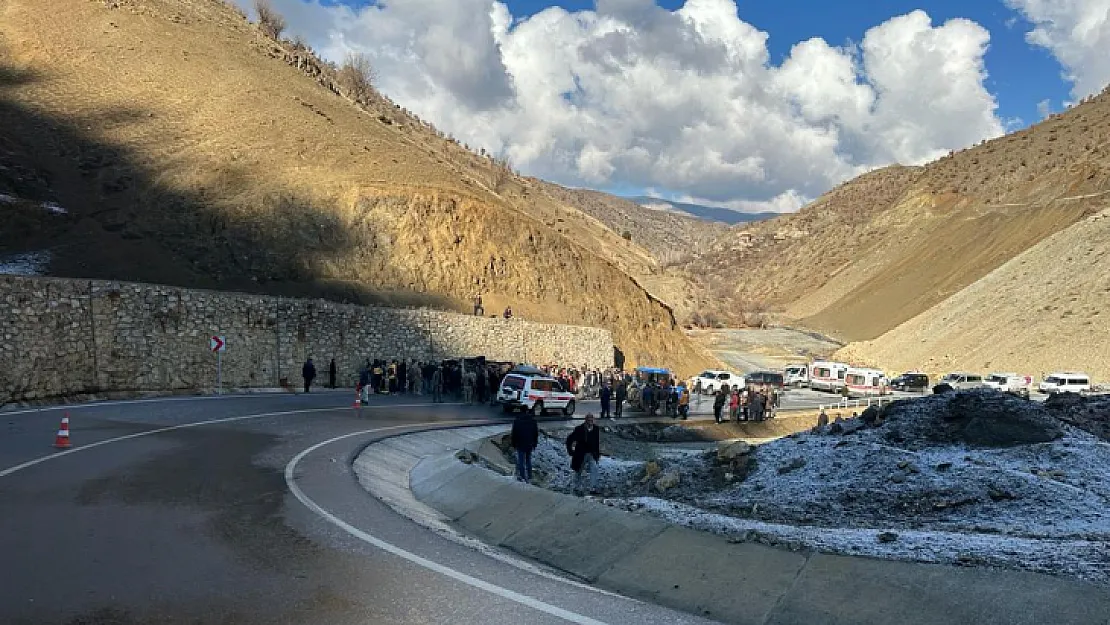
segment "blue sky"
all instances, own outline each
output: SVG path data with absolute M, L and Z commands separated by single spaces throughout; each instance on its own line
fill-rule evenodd
M 779 64 L 795 43 L 815 37 L 823 38 L 833 46 L 860 40 L 866 30 L 894 16 L 924 9 L 937 24 L 956 17 L 971 19 L 987 29 L 992 37 L 986 60 L 989 77 L 986 85 L 998 100 L 1000 118 L 1008 121 L 1021 119 L 1024 126 L 1039 121 L 1038 104 L 1048 99 L 1054 110 L 1060 110 L 1069 93 L 1070 86 L 1061 78 L 1061 66 L 1046 49 L 1029 46 L 1024 35 L 1033 27 L 1000 0 L 788 0 L 739 0 L 737 13 L 745 21 L 769 34 L 768 44 L 774 63 Z M 534 14 L 549 6 L 557 5 L 570 10 L 593 9 L 594 0 L 565 0 L 558 2 L 542 0 L 508 0 L 507 5 L 514 16 L 521 17 Z M 682 7 L 682 0 L 656 0 L 657 5 L 672 10 Z M 367 4 L 370 0 L 350 0 L 358 4 Z
M 509 12 L 491 10 L 491 0 L 270 0 L 290 18 L 290 29 L 335 61 L 354 50 L 371 56 L 382 92 L 467 144 L 510 157 L 520 171 L 566 185 L 595 188 L 625 195 L 658 194 L 665 198 L 750 211 L 792 211 L 854 175 L 892 163 L 921 164 L 990 137 L 1034 124 L 1076 96 L 1097 93 L 1110 79 L 1110 18 L 1099 0 L 824 0 L 735 0 L 736 16 L 728 4 L 700 4 L 683 19 L 642 20 L 653 0 L 609 0 L 622 30 L 559 12 L 526 20 L 554 5 L 573 12 L 596 9 L 596 0 L 502 0 Z M 855 67 L 851 50 L 867 35 L 868 49 L 884 51 Z M 759 65 L 764 43 L 738 19 L 766 34 L 770 66 Z M 654 0 L 656 6 L 672 11 L 683 7 L 685 0 Z M 805 45 L 792 54 L 793 47 L 814 38 L 828 43 Z M 1040 46 L 1029 44 L 1026 36 L 1035 29 Z M 977 70 L 984 65 L 988 76 L 981 82 Z M 742 53 L 718 54 L 729 46 Z M 1064 78 L 1064 62 L 1075 82 Z M 679 91 L 659 87 L 681 83 Z
M 968 18 L 978 23 L 991 33 L 991 41 L 986 60 L 989 77 L 986 85 L 998 99 L 1000 119 L 1026 126 L 1040 120 L 1038 105 L 1047 99 L 1053 110 L 1060 110 L 1068 98 L 1070 86 L 1062 78 L 1060 65 L 1047 50 L 1029 45 L 1024 36 L 1032 27 L 1014 10 L 1006 6 L 1001 0 L 762 0 L 739 0 L 737 13 L 745 21 L 769 34 L 769 46 L 773 62 L 780 63 L 794 44 L 815 37 L 823 38 L 834 46 L 860 40 L 866 30 L 895 16 L 923 8 L 937 24 L 953 18 Z M 550 6 L 559 6 L 571 11 L 595 8 L 595 0 L 503 0 L 514 17 L 520 18 L 535 14 Z M 325 5 L 342 4 L 358 8 L 373 4 L 376 0 L 320 0 Z M 655 0 L 658 6 L 671 10 L 681 7 L 683 0 Z

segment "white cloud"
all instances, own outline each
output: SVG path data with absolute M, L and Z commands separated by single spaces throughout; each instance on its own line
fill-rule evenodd
M 1024 15 L 1035 26 L 1026 36 L 1027 42 L 1049 50 L 1065 68 L 1065 78 L 1073 84 L 1072 95 L 1078 99 L 1100 92 L 1110 81 L 1110 0 L 1006 0 L 1007 4 Z
M 524 172 L 576 186 L 660 188 L 676 196 L 746 210 L 791 210 L 853 175 L 890 162 L 920 163 L 1003 132 L 993 96 L 983 86 L 988 32 L 973 22 L 956 19 L 936 26 L 922 10 L 895 17 L 864 32 L 858 46 L 840 49 L 818 38 L 796 44 L 781 66 L 769 62 L 768 34 L 738 19 L 735 0 L 689 0 L 677 11 L 662 10 L 653 0 L 598 0 L 595 11 L 569 12 L 555 6 L 518 21 L 503 4 L 489 0 L 383 0 L 360 11 L 293 0 L 274 0 L 291 27 L 329 58 L 341 59 L 348 50 L 363 50 L 377 62 L 380 88 L 398 102 L 471 145 L 507 153 Z
M 1037 111 L 1041 118 L 1042 119 L 1048 118 L 1053 113 L 1051 100 L 1045 99 L 1038 102 L 1037 107 Z

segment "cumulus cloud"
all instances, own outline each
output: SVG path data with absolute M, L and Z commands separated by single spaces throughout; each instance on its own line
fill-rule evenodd
M 555 6 L 523 19 L 514 18 L 504 4 L 490 0 L 381 0 L 361 10 L 304 0 L 275 0 L 274 5 L 287 16 L 291 31 L 302 35 L 328 58 L 340 59 L 351 49 L 368 53 L 377 65 L 380 88 L 396 101 L 473 146 L 508 155 L 525 172 L 574 186 L 654 188 L 675 196 L 746 210 L 792 210 L 853 175 L 892 162 L 919 164 L 1004 131 L 994 98 L 984 86 L 988 31 L 971 21 L 958 19 L 935 25 L 923 10 L 895 17 L 864 32 L 857 45 L 837 47 L 817 38 L 798 43 L 780 65 L 770 62 L 766 33 L 738 18 L 735 0 L 690 0 L 672 12 L 650 0 L 597 0 L 595 10 L 571 12 Z
M 1031 44 L 1045 48 L 1052 53 L 1065 69 L 1065 78 L 1072 83 L 1072 94 L 1077 100 L 1099 92 L 1110 82 L 1110 0 L 1006 0 L 1007 4 L 1024 15 L 1034 26 L 1033 30 L 1027 33 L 1026 40 Z

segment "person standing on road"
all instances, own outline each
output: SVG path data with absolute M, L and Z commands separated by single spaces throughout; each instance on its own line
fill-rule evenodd
M 614 418 L 618 419 L 622 417 L 623 404 L 627 398 L 627 381 L 620 381 L 617 385 L 614 395 L 615 395 L 615 407 Z
M 723 385 L 716 391 L 713 408 L 715 422 L 719 424 L 722 422 L 722 415 L 727 398 L 728 392 L 728 385 Z
M 749 414 L 751 421 L 758 422 L 764 421 L 765 398 L 761 391 L 756 391 L 751 394 L 749 409 Z
M 334 358 L 332 358 L 329 365 L 329 388 L 335 389 L 336 387 L 337 368 L 336 363 Z
M 434 403 L 442 403 L 443 383 L 443 371 L 441 366 L 437 366 L 432 373 L 430 385 Z
M 590 494 L 597 494 L 599 474 L 600 446 L 600 430 L 596 425 L 593 413 L 587 413 L 583 424 L 576 427 L 566 439 L 566 449 L 571 458 L 571 468 L 575 473 L 574 492 L 581 497 L 583 493 L 582 485 L 584 473 L 589 473 Z
M 369 398 L 370 382 L 370 363 L 368 359 L 366 363 L 361 369 L 359 375 L 359 385 L 360 401 L 364 403 L 368 402 Z
M 311 358 L 308 358 L 302 368 L 302 375 L 304 382 L 304 392 L 309 394 L 311 385 L 316 375 L 316 369 Z
M 532 465 L 531 456 L 538 444 L 539 436 L 539 428 L 529 411 L 524 411 L 517 416 L 513 423 L 510 435 L 511 445 L 516 453 L 516 468 L 518 481 L 531 483 L 532 475 Z
M 735 421 L 739 422 L 739 389 L 734 389 L 729 394 L 729 419 Z
M 600 418 L 604 419 L 607 418 L 612 418 L 610 407 L 612 392 L 608 382 L 605 382 L 599 392 L 599 396 L 601 408 Z
M 689 403 L 690 393 L 684 386 L 680 386 L 679 388 L 678 407 L 678 415 L 681 420 L 687 420 L 689 413 Z

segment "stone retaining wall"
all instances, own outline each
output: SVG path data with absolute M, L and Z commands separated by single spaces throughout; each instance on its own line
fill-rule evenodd
M 297 386 L 304 358 L 313 357 L 320 376 L 318 382 L 325 380 L 329 359 L 336 358 L 340 385 L 354 386 L 359 363 L 368 358 L 399 358 L 427 360 L 483 355 L 490 359 L 519 362 L 579 364 L 602 367 L 613 364 L 613 340 L 608 330 L 479 317 L 422 309 L 394 309 L 338 304 L 333 302 L 197 290 L 145 284 L 13 276 L 0 276 L 0 403 L 89 392 L 202 389 L 215 387 L 218 357 L 208 349 L 210 335 L 226 336 L 227 349 L 222 355 L 222 380 L 225 387 L 275 387 L 285 381 Z

